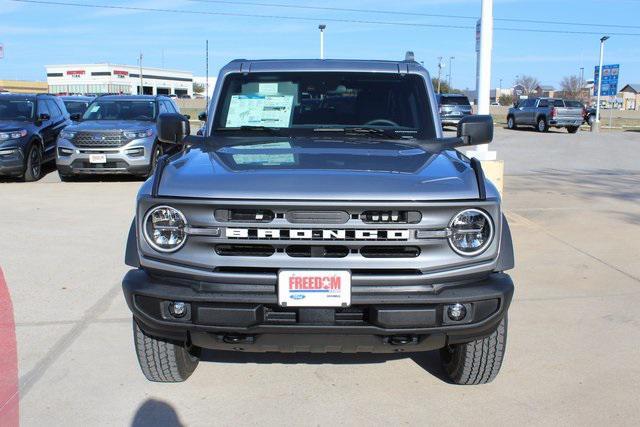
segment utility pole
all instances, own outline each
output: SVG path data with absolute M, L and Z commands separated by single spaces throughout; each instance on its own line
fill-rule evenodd
M 209 99 L 209 47 L 208 38 L 206 41 L 206 61 L 205 84 L 206 102 L 206 106 L 205 111 L 208 115 Z
M 584 79 L 584 67 L 580 67 L 580 73 L 579 94 L 579 98 L 581 101 L 583 97 Z
M 142 64 L 143 59 L 143 55 L 142 51 L 139 55 L 139 68 L 140 86 L 140 90 L 139 94 L 142 95 L 144 95 L 143 81 Z
M 591 132 L 599 132 L 600 124 L 600 113 L 601 93 L 603 73 L 604 44 L 604 43 L 611 37 L 607 36 L 603 36 L 600 40 L 600 56 L 599 60 L 597 94 L 596 117 L 594 122 L 591 128 Z
M 448 83 L 449 89 L 451 92 L 452 88 L 452 60 L 456 59 L 452 55 L 449 59 L 449 76 Z
M 438 94 L 441 93 L 441 79 L 442 65 L 442 61 L 443 57 L 438 57 L 438 79 L 437 92 Z
M 326 25 L 322 24 L 318 26 L 318 27 L 320 31 L 320 58 L 321 60 L 324 59 L 324 30 L 326 29 Z

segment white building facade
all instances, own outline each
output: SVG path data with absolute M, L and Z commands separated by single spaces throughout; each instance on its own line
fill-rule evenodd
M 140 70 L 139 66 L 118 65 L 106 63 L 100 64 L 86 64 L 52 65 L 46 66 L 47 78 L 50 93 L 59 94 L 90 94 L 97 95 L 109 93 L 114 94 L 135 94 L 193 96 L 193 74 L 188 72 L 156 68 L 142 67 L 142 92 L 140 88 Z

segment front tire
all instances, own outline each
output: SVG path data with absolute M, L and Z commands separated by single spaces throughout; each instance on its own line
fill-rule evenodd
M 153 146 L 153 150 L 150 161 L 150 168 L 148 173 L 146 176 L 147 178 L 152 176 L 155 172 L 157 165 L 159 157 L 162 156 L 163 152 L 161 145 L 157 143 Z
M 508 129 L 513 130 L 517 129 L 517 125 L 513 116 L 508 116 L 507 121 L 507 125 Z
M 146 378 L 150 381 L 172 383 L 185 381 L 195 370 L 199 362 L 199 349 L 195 348 L 189 349 L 184 345 L 153 337 L 145 333 L 138 325 L 134 318 L 133 323 L 134 340 L 136 352 L 141 369 Z
M 40 144 L 36 142 L 32 143 L 28 150 L 25 163 L 25 171 L 22 179 L 26 182 L 32 182 L 37 181 L 42 178 L 42 168 L 43 152 L 42 148 Z
M 444 369 L 451 381 L 461 385 L 484 384 L 491 382 L 499 373 L 506 349 L 507 329 L 507 317 L 505 316 L 499 324 L 496 330 L 489 336 L 466 343 L 450 345 L 441 350 L 441 358 Z

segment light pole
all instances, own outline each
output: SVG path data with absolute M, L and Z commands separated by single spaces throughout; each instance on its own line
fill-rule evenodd
M 140 87 L 140 95 L 144 95 L 143 82 L 142 65 L 143 55 L 141 52 L 139 55 L 139 67 Z
M 600 113 L 601 91 L 603 74 L 603 70 L 604 48 L 604 43 L 611 37 L 607 36 L 603 36 L 600 40 L 600 53 L 598 73 L 597 97 L 596 114 L 595 122 L 592 124 L 591 131 L 594 132 L 599 132 L 600 122 Z
M 456 59 L 452 55 L 449 59 L 449 76 L 448 83 L 449 89 L 451 92 L 452 86 L 452 60 Z
M 579 99 L 581 100 L 583 99 L 583 95 L 584 81 L 584 67 L 580 67 L 580 74 L 579 93 Z
M 438 94 L 441 93 L 441 79 L 442 65 L 442 61 L 443 57 L 438 57 L 438 81 L 437 92 Z
M 318 27 L 320 31 L 320 59 L 324 59 L 324 30 L 326 29 L 326 25 L 322 24 L 318 26 Z

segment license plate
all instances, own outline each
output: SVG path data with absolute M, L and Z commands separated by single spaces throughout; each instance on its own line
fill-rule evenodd
M 350 305 L 351 299 L 351 275 L 349 271 L 318 270 L 280 270 L 278 278 L 278 298 L 280 306 L 293 307 L 345 307 Z
M 89 161 L 93 164 L 102 164 L 106 163 L 106 154 L 90 154 Z

